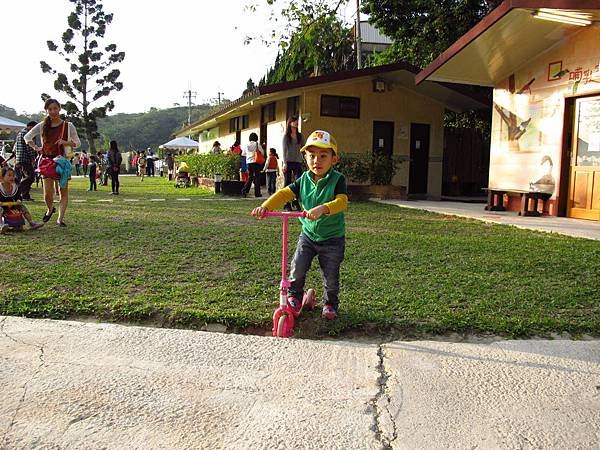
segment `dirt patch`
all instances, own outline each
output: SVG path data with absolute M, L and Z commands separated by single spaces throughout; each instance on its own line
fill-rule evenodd
M 413 329 L 393 327 L 385 327 L 375 323 L 367 323 L 358 328 L 341 330 L 332 334 L 328 323 L 319 317 L 311 317 L 299 320 L 294 339 L 350 341 L 368 344 L 379 344 L 396 341 L 413 341 L 422 340 L 459 343 L 489 344 L 500 341 L 515 339 L 513 336 L 488 333 L 469 332 L 461 333 L 452 332 L 437 334 L 418 332 Z M 228 327 L 222 324 L 197 321 L 185 324 L 173 323 L 164 312 L 156 312 L 149 315 L 148 320 L 138 321 L 113 320 L 109 317 L 71 316 L 65 319 L 87 323 L 107 322 L 127 326 L 136 326 L 173 329 L 182 329 L 230 334 L 238 334 L 262 336 L 272 336 L 272 326 Z M 542 335 L 529 336 L 528 339 L 581 340 L 599 340 L 600 336 L 586 335 L 572 335 L 568 333 L 549 333 Z

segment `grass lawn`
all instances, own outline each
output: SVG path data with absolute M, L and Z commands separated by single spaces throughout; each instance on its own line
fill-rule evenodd
M 122 177 L 122 196 L 111 198 L 106 187 L 90 194 L 83 178 L 71 182 L 71 202 L 66 219 L 69 228 L 59 229 L 52 221 L 40 231 L 0 236 L 0 257 L 4 264 L 0 295 L 0 314 L 56 318 L 90 317 L 107 320 L 199 328 L 208 323 L 222 323 L 233 329 L 269 328 L 273 311 L 278 302 L 280 243 L 280 221 L 274 220 L 259 222 L 248 216 L 256 201 L 222 200 L 201 189 L 176 189 L 165 180 Z M 557 236 L 372 203 L 351 203 L 347 218 L 347 250 L 342 272 L 340 320 L 327 324 L 319 318 L 320 311 L 304 314 L 297 327 L 299 337 L 353 332 L 375 335 L 462 332 L 493 333 L 520 336 L 558 332 L 600 334 L 600 242 Z M 38 201 L 29 205 L 34 217 L 41 218 L 44 210 L 39 189 L 32 194 Z M 320 273 L 313 269 L 308 284 L 320 288 Z M 294 222 L 291 233 L 292 249 L 300 227 Z M 150 200 L 164 197 L 164 202 Z M 112 203 L 96 201 L 112 199 Z

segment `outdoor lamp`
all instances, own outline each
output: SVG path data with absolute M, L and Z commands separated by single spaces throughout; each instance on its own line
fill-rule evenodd
M 592 22 L 588 17 L 588 16 L 572 12 L 548 10 L 541 9 L 533 13 L 533 17 L 539 19 L 574 25 L 581 26 L 589 26 Z

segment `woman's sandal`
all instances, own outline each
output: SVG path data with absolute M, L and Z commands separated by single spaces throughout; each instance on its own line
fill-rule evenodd
M 44 215 L 42 221 L 45 223 L 47 223 L 50 219 L 52 215 L 56 212 L 56 208 L 54 206 L 53 208 L 49 215 L 47 214 Z
M 67 227 L 66 223 L 62 222 L 57 222 L 57 226 L 62 227 Z

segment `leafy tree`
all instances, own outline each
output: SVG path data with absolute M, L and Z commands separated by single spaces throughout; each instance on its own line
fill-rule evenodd
M 62 36 L 62 49 L 52 41 L 47 41 L 48 49 L 62 57 L 69 71 L 75 75 L 70 80 L 65 73 L 54 69 L 45 61 L 40 62 L 42 72 L 55 75 L 54 88 L 63 93 L 70 99 L 64 105 L 68 117 L 84 134 L 92 153 L 96 152 L 94 140 L 99 137 L 97 120 L 106 116 L 114 107 L 114 102 L 110 100 L 100 106 L 92 106 L 98 101 L 123 88 L 123 84 L 118 81 L 121 72 L 112 66 L 123 61 L 125 56 L 125 52 L 117 52 L 116 44 L 100 45 L 104 38 L 107 26 L 113 21 L 113 15 L 104 12 L 101 0 L 69 0 L 74 8 L 67 18 L 68 27 Z M 48 94 L 42 94 L 43 99 L 49 98 Z
M 279 52 L 273 67 L 260 84 L 269 84 L 335 72 L 356 67 L 353 49 L 353 40 L 351 29 L 338 16 L 339 8 L 349 0 L 265 0 L 271 8 L 270 19 L 274 24 L 284 22 L 278 33 L 274 28 L 269 37 L 263 38 L 263 42 L 270 45 L 275 44 L 279 46 Z
M 436 1 L 424 0 L 362 0 L 362 10 L 369 15 L 369 21 L 386 35 L 393 39 L 394 43 L 389 49 L 374 58 L 374 65 L 403 61 L 411 63 L 419 67 L 424 67 L 444 51 L 478 22 L 493 9 L 500 4 L 502 0 L 440 0 Z
M 247 86 L 245 90 L 243 91 L 243 95 L 245 95 L 252 92 L 256 87 L 254 82 L 251 77 L 247 82 Z

